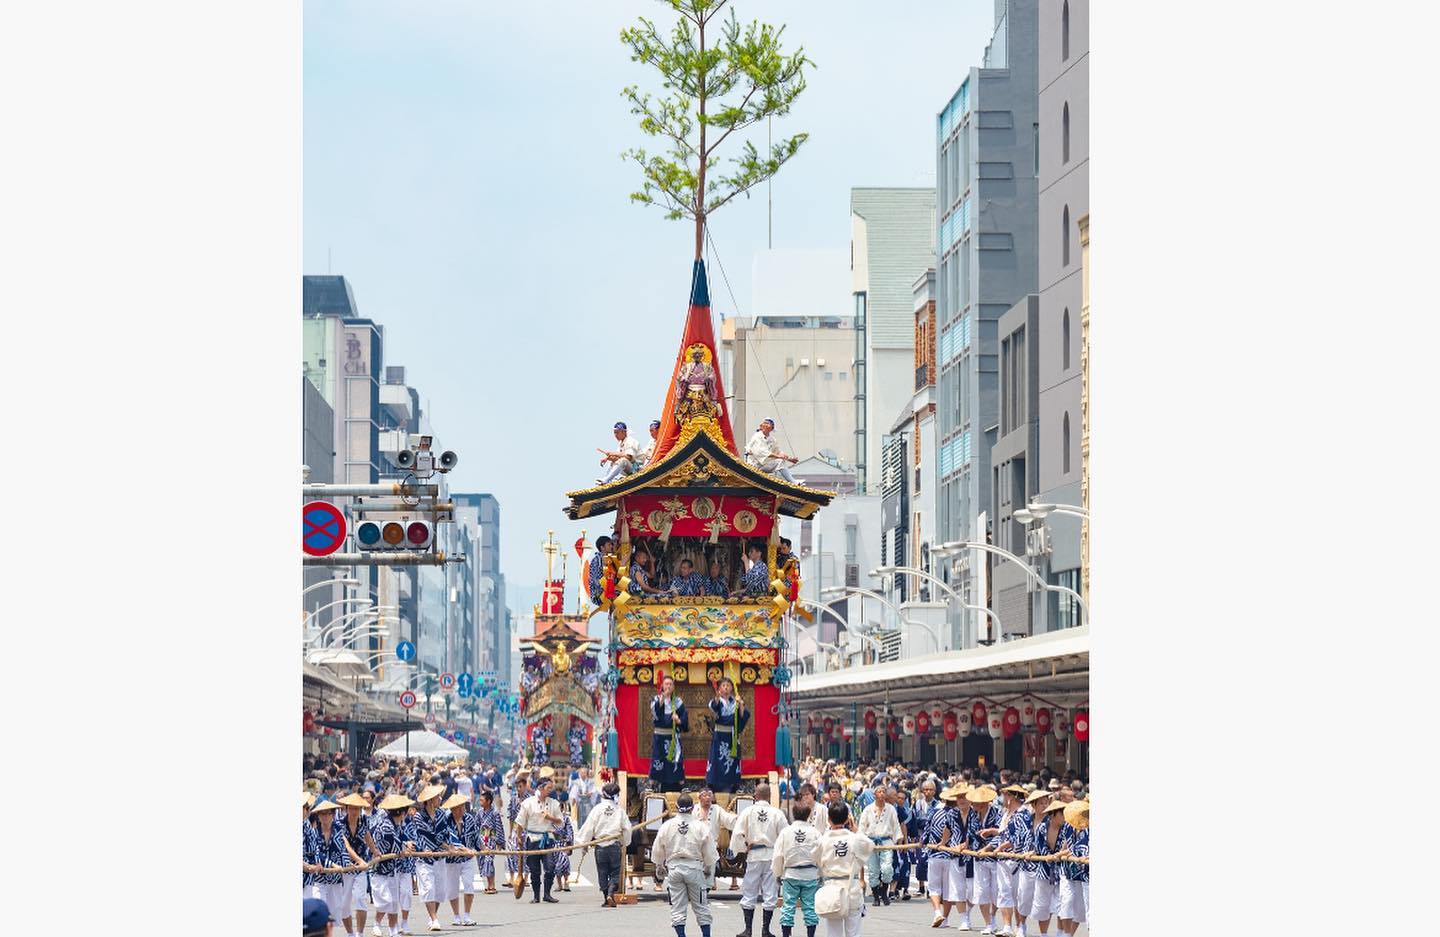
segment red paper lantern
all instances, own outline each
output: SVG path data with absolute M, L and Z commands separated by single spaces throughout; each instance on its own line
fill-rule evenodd
M 833 717 L 825 717 L 822 724 L 823 733 L 828 736 L 834 734 L 835 724 Z
M 876 728 L 877 721 L 876 713 L 872 710 L 866 710 L 864 717 L 864 724 L 867 731 L 872 731 Z
M 1036 710 L 1035 717 L 1035 724 L 1037 732 L 1043 735 L 1050 732 L 1052 725 L 1052 717 L 1051 710 L 1046 707 L 1041 707 Z
M 887 734 L 891 739 L 898 739 L 900 735 L 900 727 L 897 719 L 891 718 L 888 723 Z
M 303 712 L 303 732 L 307 734 L 311 733 L 315 727 L 315 715 L 311 712 L 307 710 Z
M 973 726 L 985 726 L 987 722 L 988 709 L 982 701 L 976 700 L 971 707 L 971 721 Z
M 1090 728 L 1087 710 L 1081 710 L 1077 712 L 1073 722 L 1073 727 L 1075 738 L 1079 741 L 1088 741 L 1089 732 Z
M 923 710 L 915 716 L 916 731 L 921 734 L 926 734 L 930 731 L 931 725 L 931 718 L 929 713 Z
M 1017 708 L 1013 707 L 1009 707 L 1004 710 L 1002 721 L 1002 727 L 1003 737 L 1008 739 L 1020 731 L 1020 714 Z
M 946 718 L 943 724 L 943 734 L 946 741 L 954 741 L 958 734 L 958 722 L 950 718 Z

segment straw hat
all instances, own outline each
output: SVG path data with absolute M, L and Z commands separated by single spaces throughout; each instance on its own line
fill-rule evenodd
M 409 798 L 399 794 L 390 794 L 379 803 L 378 808 L 386 811 L 404 809 L 414 805 L 414 801 Z
M 1023 797 L 1027 793 L 1024 787 L 1017 784 L 1010 784 L 1001 789 L 1002 793 L 1012 793 Z
M 1047 816 L 1052 813 L 1065 810 L 1069 805 L 1057 799 L 1047 807 L 1043 814 Z
M 960 786 L 956 786 L 946 787 L 939 791 L 937 795 L 938 799 L 942 801 L 952 801 L 959 797 L 963 792 Z
M 309 791 L 302 791 L 302 804 L 308 807 L 313 803 L 314 797 Z
M 551 779 L 555 776 L 555 769 L 549 765 L 544 765 L 539 772 L 539 776 L 540 780 Z
M 988 786 L 977 786 L 968 791 L 965 796 L 971 803 L 978 804 L 986 804 L 992 802 L 996 799 L 997 795 L 996 791 L 992 788 Z
M 353 806 L 365 808 L 371 805 L 366 800 L 359 794 L 351 793 L 339 799 L 338 802 L 341 806 Z
M 445 792 L 445 786 L 440 784 L 431 784 L 423 788 L 416 800 L 420 803 L 425 803 L 432 799 L 441 795 Z
M 442 809 L 448 810 L 458 806 L 468 806 L 469 800 L 464 794 L 456 793 L 444 801 L 441 805 Z
M 314 805 L 310 810 L 310 815 L 313 816 L 322 812 L 339 809 L 339 805 L 334 800 L 325 800 Z
M 1042 789 L 1037 789 L 1028 795 L 1025 800 L 1025 804 L 1033 803 L 1043 799 L 1046 799 L 1052 796 L 1049 791 Z
M 1071 826 L 1077 830 L 1085 830 L 1089 824 L 1089 802 L 1082 800 L 1078 800 L 1065 805 L 1064 812 L 1064 820 Z

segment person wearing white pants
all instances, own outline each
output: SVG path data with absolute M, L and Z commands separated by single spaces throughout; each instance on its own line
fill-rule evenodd
M 361 865 L 363 862 L 350 846 L 345 835 L 343 823 L 335 823 L 335 812 L 341 808 L 335 801 L 323 801 L 312 808 L 310 818 L 317 828 L 314 862 L 321 867 L 330 869 Z M 325 901 L 335 919 L 342 921 L 348 937 L 354 937 L 351 901 L 352 875 L 335 872 L 322 872 L 315 875 L 311 896 Z
M 1034 898 L 1041 863 L 1033 860 L 1023 860 L 1020 864 L 1016 893 L 1017 934 L 1023 936 L 1026 932 L 1026 921 L 1035 913 Z M 1025 847 L 1012 850 L 1024 853 L 1037 853 L 1035 838 L 1041 825 L 1040 814 L 1049 803 L 1050 795 L 1046 790 L 1038 789 L 1027 796 L 1021 812 L 1027 822 L 1022 833 Z M 1048 918 L 1048 907 L 1045 914 Z
M 421 791 L 418 800 L 423 807 L 414 818 L 420 852 L 435 852 L 450 851 L 449 838 L 450 814 L 440 809 L 440 799 L 446 788 L 439 784 L 430 784 Z M 428 929 L 435 932 L 442 929 L 438 919 L 440 904 L 449 900 L 450 877 L 445 860 L 433 857 L 419 856 L 417 860 L 416 873 L 421 899 L 425 905 L 429 920 Z
M 681 793 L 677 799 L 676 814 L 662 825 L 651 848 L 651 858 L 658 876 L 663 876 L 670 896 L 672 926 L 678 937 L 684 937 L 689 912 L 693 908 L 703 937 L 710 937 L 712 914 L 708 904 L 706 883 L 712 876 L 719 856 L 708 823 L 697 822 L 693 816 L 693 801 L 688 793 Z
M 1031 816 L 1020 804 L 1026 791 L 1021 786 L 1012 784 L 1001 790 L 1004 804 L 999 833 L 990 841 L 989 848 L 999 852 L 1024 853 L 1029 849 Z M 1020 861 L 1015 859 L 997 859 L 995 875 L 997 897 L 996 903 L 1001 919 L 1001 927 L 996 933 L 1005 937 L 1023 933 L 1023 926 L 1019 922 L 1017 908 L 1020 879 Z
M 875 850 L 870 838 L 853 831 L 855 826 L 848 807 L 842 800 L 828 807 L 829 828 L 821 837 L 820 873 L 822 885 L 838 884 L 849 889 L 848 902 L 849 913 L 843 916 L 825 916 L 826 937 L 859 937 L 865 912 L 864 892 L 860 882 L 861 868 Z
M 1060 897 L 1059 926 L 1064 934 L 1073 935 L 1080 924 L 1088 921 L 1088 863 L 1066 862 L 1061 864 L 1059 890 Z M 1066 823 L 1060 834 L 1057 854 L 1065 857 L 1088 858 L 1088 802 L 1076 801 L 1066 806 L 1063 814 Z
M 754 802 L 737 816 L 730 844 L 733 853 L 747 852 L 746 871 L 742 883 L 740 904 L 746 927 L 735 937 L 752 937 L 754 912 L 757 903 L 763 908 L 761 937 L 776 937 L 769 929 L 778 895 L 778 886 L 773 871 L 773 847 L 782 831 L 788 824 L 782 812 L 770 803 L 770 789 L 768 784 L 760 782 L 755 789 Z
M 1048 927 L 1057 893 L 1060 876 L 1060 863 L 1041 861 L 1035 863 L 1037 869 L 1034 879 L 1034 889 L 1031 901 L 1025 911 L 1026 917 L 1037 924 L 1041 935 L 1048 935 Z M 1059 837 L 1062 825 L 1064 804 L 1057 801 L 1044 808 L 1037 823 L 1032 840 L 1032 851 L 1038 856 L 1055 855 L 1059 850 Z
M 996 792 L 992 787 L 981 785 L 970 790 L 965 795 L 972 808 L 967 822 L 967 832 L 971 849 L 981 849 L 999 830 L 1001 811 L 995 802 Z M 981 935 L 990 935 L 995 933 L 996 862 L 995 858 L 974 857 L 970 900 L 971 906 L 979 906 L 984 922 Z
M 379 861 L 371 870 L 371 888 L 376 910 L 375 925 L 381 937 L 392 937 L 400 932 L 399 917 L 410 891 L 410 875 L 402 871 L 401 859 L 392 858 Z M 407 810 L 414 803 L 408 798 L 393 794 L 381 800 L 370 826 L 370 841 L 376 857 L 383 855 L 397 855 L 413 844 L 403 841 L 401 831 Z
M 451 906 L 453 923 L 466 927 L 475 925 L 469 914 L 475 890 L 475 878 L 478 870 L 476 858 L 470 855 L 458 855 L 444 860 L 447 883 L 447 896 Z M 442 808 L 449 811 L 451 819 L 448 842 L 451 847 L 459 850 L 468 851 L 478 848 L 479 826 L 476 817 L 468 811 L 469 797 L 458 791 L 442 804 Z M 460 910 L 462 893 L 464 897 L 464 911 Z

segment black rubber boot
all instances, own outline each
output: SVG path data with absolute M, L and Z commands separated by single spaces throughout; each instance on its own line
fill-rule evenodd
M 782 937 L 792 937 L 793 926 L 782 925 L 781 926 L 781 931 Z
M 771 921 L 774 914 L 774 910 L 763 910 L 762 915 L 762 933 L 761 937 L 775 937 L 770 928 Z
M 890 890 L 891 887 L 889 883 L 881 884 L 880 890 L 881 898 L 884 905 L 888 907 L 891 903 Z
M 672 925 L 676 933 L 677 937 L 686 937 L 685 931 L 686 925 L 682 924 L 675 924 L 677 925 Z
M 816 925 L 806 925 L 806 931 L 807 937 L 815 937 L 816 931 Z
M 737 934 L 736 937 L 751 937 L 753 930 L 753 925 L 754 909 L 741 909 L 744 917 L 744 930 Z

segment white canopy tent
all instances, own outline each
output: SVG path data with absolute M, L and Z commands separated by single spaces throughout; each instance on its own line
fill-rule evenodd
M 407 736 L 408 738 L 408 757 L 429 760 L 437 760 L 457 758 L 465 759 L 469 757 L 467 750 L 449 741 L 432 731 L 420 730 L 413 730 L 406 735 L 399 738 L 374 752 L 375 756 L 396 757 L 407 757 Z

